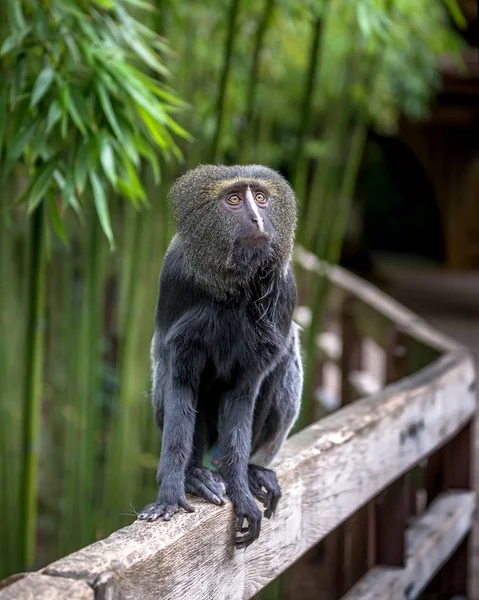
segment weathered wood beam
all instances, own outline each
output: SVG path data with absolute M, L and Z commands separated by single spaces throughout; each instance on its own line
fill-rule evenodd
M 85 582 L 61 577 L 55 577 L 34 573 L 28 575 L 1 590 L 0 591 L 0 600 L 94 600 L 94 591 L 92 587 Z
M 407 532 L 406 539 L 406 553 L 407 559 L 405 568 L 393 568 L 377 567 L 372 569 L 344 596 L 342 600 L 399 600 L 416 598 L 435 574 L 447 560 L 471 529 L 475 511 L 475 492 L 447 492 L 442 494 L 435 500 L 426 513 L 417 519 Z
M 360 331 L 361 335 L 373 337 L 380 345 L 384 345 L 382 340 L 371 334 L 374 328 L 375 321 L 386 334 L 391 323 L 395 323 L 400 331 L 429 346 L 441 352 L 453 351 L 463 348 L 456 340 L 435 330 L 426 321 L 380 290 L 374 285 L 343 269 L 320 260 L 312 254 L 298 246 L 295 252 L 296 259 L 303 268 L 325 277 L 335 286 L 335 304 L 339 305 L 337 295 L 342 293 L 355 296 L 360 302 L 367 326 L 364 331 Z
M 221 599 L 227 597 L 233 600 L 250 598 L 361 507 L 440 445 L 454 436 L 472 418 L 475 409 L 474 364 L 468 353 L 459 352 L 444 357 L 419 373 L 391 386 L 375 396 L 363 399 L 308 427 L 288 440 L 275 466 L 284 493 L 277 513 L 271 521 L 264 521 L 260 539 L 244 551 L 236 551 L 232 545 L 234 520 L 230 504 L 221 508 L 199 502 L 195 503 L 196 513 L 179 514 L 170 522 L 147 523 L 138 521 L 107 538 L 58 561 L 43 570 L 45 574 L 84 580 L 97 587 L 101 580 L 102 589 L 109 599 Z

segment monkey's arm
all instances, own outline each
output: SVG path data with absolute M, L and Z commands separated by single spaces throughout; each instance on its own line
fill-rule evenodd
M 275 511 L 281 495 L 281 491 L 274 472 L 266 467 L 270 465 L 276 455 L 281 449 L 299 414 L 303 383 L 303 370 L 300 352 L 299 326 L 292 322 L 292 333 L 285 356 L 263 382 L 256 404 L 253 432 L 252 454 L 249 466 L 249 484 L 253 495 L 265 506 L 265 517 L 270 518 Z
M 227 494 L 231 500 L 237 517 L 236 526 L 237 536 L 235 542 L 236 548 L 242 548 L 248 546 L 259 537 L 262 515 L 250 491 L 248 481 L 248 461 L 251 449 L 251 438 L 254 403 L 259 385 L 249 384 L 230 390 L 224 397 L 220 405 L 219 424 L 219 435 L 218 439 L 221 458 L 220 472 L 225 481 Z M 245 518 L 248 526 L 243 527 Z
M 198 322 L 199 305 L 189 282 L 184 278 L 180 252 L 173 249 L 166 257 L 160 280 L 160 290 L 157 309 L 155 333 L 152 344 L 153 378 L 153 398 L 157 423 L 162 430 L 162 449 L 157 474 L 159 490 L 156 502 L 147 506 L 139 515 L 139 519 L 155 520 L 162 517 L 167 521 L 181 507 L 188 511 L 194 510 L 186 500 L 185 489 L 185 473 L 192 454 L 196 412 L 197 392 L 202 371 L 205 363 L 205 352 L 197 337 L 195 327 Z
M 192 452 L 195 423 L 196 390 L 204 360 L 204 356 L 200 348 L 173 340 L 165 349 L 169 359 L 164 362 L 166 371 L 163 375 L 163 423 L 161 455 L 157 475 L 159 490 L 157 500 L 148 506 L 139 514 L 139 518 L 152 521 L 161 517 L 168 521 L 181 507 L 190 512 L 194 511 L 185 496 L 185 472 Z

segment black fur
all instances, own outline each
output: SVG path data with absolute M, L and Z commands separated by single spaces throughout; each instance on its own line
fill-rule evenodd
M 266 517 L 272 516 L 281 495 L 274 471 L 264 468 L 278 450 L 296 418 L 301 390 L 302 374 L 297 348 L 297 331 L 291 321 L 297 295 L 292 265 L 275 262 L 275 253 L 267 246 L 262 252 L 239 244 L 236 263 L 248 265 L 249 276 L 235 287 L 230 282 L 227 292 L 218 294 L 195 276 L 181 237 L 177 236 L 168 251 L 161 275 L 155 334 L 152 345 L 153 379 L 152 395 L 157 423 L 162 430 L 162 450 L 157 476 L 159 491 L 157 501 L 143 509 L 139 519 L 154 520 L 160 517 L 167 521 L 181 507 L 188 511 L 193 509 L 185 498 L 188 491 L 216 504 L 224 504 L 225 488 L 237 515 L 235 544 L 239 548 L 247 546 L 260 534 L 261 514 L 253 496 L 264 504 Z M 221 459 L 218 477 L 202 465 L 203 455 L 214 444 L 218 444 Z M 267 460 L 252 460 L 263 451 Z

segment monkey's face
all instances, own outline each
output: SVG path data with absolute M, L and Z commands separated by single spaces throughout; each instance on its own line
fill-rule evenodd
M 245 181 L 236 183 L 225 188 L 221 196 L 221 203 L 226 213 L 226 220 L 233 224 L 234 230 L 235 250 L 241 254 L 241 250 L 260 254 L 269 255 L 274 241 L 274 229 L 268 214 L 268 206 L 271 199 L 268 189 L 264 186 L 254 181 L 249 182 Z
M 284 178 L 271 169 L 258 165 L 225 167 L 221 166 L 205 165 L 189 171 L 175 182 L 169 196 L 173 209 L 178 232 L 191 259 L 199 269 L 212 272 L 236 271 L 245 273 L 254 269 L 262 262 L 285 264 L 291 259 L 296 218 L 296 198 L 291 188 Z

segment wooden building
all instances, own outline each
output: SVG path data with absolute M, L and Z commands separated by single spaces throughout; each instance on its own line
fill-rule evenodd
M 449 269 L 479 269 L 479 66 L 477 0 L 458 0 L 467 22 L 467 27 L 460 32 L 468 46 L 463 52 L 464 68 L 459 70 L 455 63 L 446 57 L 442 62 L 442 88 L 431 108 L 430 118 L 426 122 L 416 123 L 402 121 L 398 137 L 411 149 L 425 171 L 433 187 L 440 211 L 445 247 L 445 264 Z

